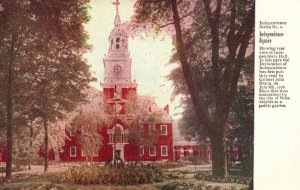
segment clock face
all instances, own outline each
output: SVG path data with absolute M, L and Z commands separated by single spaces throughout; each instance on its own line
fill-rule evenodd
M 122 67 L 119 65 L 115 65 L 113 68 L 113 73 L 117 75 L 119 75 L 122 71 Z

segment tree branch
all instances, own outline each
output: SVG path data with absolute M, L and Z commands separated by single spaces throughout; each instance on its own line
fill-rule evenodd
M 172 8 L 174 25 L 176 32 L 176 46 L 178 55 L 181 65 L 186 83 L 188 87 L 189 92 L 190 92 L 193 105 L 200 120 L 203 122 L 205 131 L 208 131 L 208 127 L 211 126 L 211 122 L 209 119 L 208 113 L 203 109 L 202 102 L 199 97 L 199 90 L 197 84 L 197 80 L 192 71 L 191 70 L 190 65 L 188 64 L 184 45 L 182 33 L 181 29 L 179 13 L 178 13 L 176 0 L 172 0 L 171 3 Z
M 231 102 L 236 93 L 238 81 L 239 80 L 240 72 L 244 63 L 245 57 L 246 52 L 249 44 L 249 41 L 254 31 L 254 2 L 250 11 L 245 20 L 244 27 L 245 25 L 245 31 L 240 40 L 240 46 L 237 57 L 236 62 L 236 64 L 233 70 L 233 74 L 231 82 L 230 90 L 229 94 L 230 100 Z
M 225 67 L 224 78 L 224 94 L 225 92 L 227 97 L 228 95 L 228 90 L 230 86 L 230 83 L 232 75 L 232 65 L 235 65 L 236 46 L 235 32 L 235 28 L 236 10 L 236 0 L 230 0 L 231 12 L 230 18 L 229 31 L 226 42 L 227 42 L 227 45 L 229 52 L 228 58 L 229 60 Z
M 160 28 L 162 28 L 166 27 L 170 25 L 173 25 L 175 23 L 173 22 L 169 22 L 165 24 L 161 25 L 158 23 L 154 21 L 151 21 L 151 23 L 156 25 Z M 189 13 L 181 17 L 179 20 L 181 20 L 189 16 L 193 18 L 195 17 L 192 16 L 192 12 Z

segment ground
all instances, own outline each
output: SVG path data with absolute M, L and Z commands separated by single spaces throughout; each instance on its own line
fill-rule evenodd
M 10 190 L 11 189 L 38 190 L 38 189 L 42 190 L 47 189 L 56 190 L 91 190 L 95 189 L 108 190 L 137 190 L 141 189 L 146 190 L 158 190 L 167 184 L 175 185 L 181 189 L 188 189 L 192 190 L 196 188 L 198 184 L 204 184 L 211 187 L 222 187 L 219 189 L 233 189 L 237 190 L 242 189 L 247 189 L 248 185 L 244 184 L 232 183 L 225 183 L 211 182 L 203 180 L 198 180 L 194 178 L 195 174 L 201 171 L 211 171 L 211 164 L 201 165 L 182 165 L 172 168 L 164 169 L 164 173 L 172 177 L 164 182 L 158 183 L 136 185 L 118 186 L 83 185 L 67 184 L 59 184 L 55 183 L 55 179 L 53 178 L 53 174 L 67 169 L 71 165 L 58 164 L 60 165 L 51 165 L 49 168 L 49 173 L 43 174 L 43 166 L 33 166 L 31 171 L 14 172 L 12 180 L 9 182 L 5 182 L 2 173 L 1 175 L 2 177 L 0 181 L 0 189 Z

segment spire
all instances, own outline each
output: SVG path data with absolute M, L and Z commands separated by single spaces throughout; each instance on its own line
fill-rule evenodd
M 120 26 L 121 24 L 121 20 L 119 14 L 118 6 L 120 5 L 119 0 L 115 0 L 117 1 L 113 2 L 113 5 L 117 6 L 116 7 L 116 14 L 114 22 L 115 27 L 116 26 Z

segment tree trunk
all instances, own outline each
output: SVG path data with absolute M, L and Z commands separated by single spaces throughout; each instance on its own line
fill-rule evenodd
M 197 115 L 203 124 L 204 129 L 206 130 L 206 127 L 211 125 L 211 121 L 209 120 L 209 116 L 208 112 L 201 104 L 201 100 L 199 96 L 199 90 L 196 77 L 195 76 L 187 60 L 184 41 L 183 40 L 182 30 L 181 29 L 180 18 L 177 7 L 177 3 L 176 0 L 172 0 L 171 3 L 173 16 L 173 20 L 176 33 L 176 48 L 179 60 L 180 60 L 181 66 L 186 84 L 188 88 L 189 93 L 190 93 L 193 106 L 197 114 Z
M 59 156 L 59 148 L 56 149 L 58 150 L 54 150 L 54 154 L 55 158 L 54 158 L 56 162 L 59 162 L 60 161 Z
M 227 161 L 226 148 L 226 144 L 224 136 L 219 133 L 217 133 L 211 138 L 212 144 L 211 142 L 212 150 L 212 163 L 213 161 L 212 168 L 212 173 L 213 175 L 218 177 L 222 177 L 222 178 L 227 176 Z
M 32 123 L 30 123 L 30 143 L 29 144 L 30 148 L 30 152 L 28 164 L 28 170 L 31 170 L 31 160 L 32 158 L 31 153 L 33 142 L 33 130 Z
M 14 56 L 14 52 L 16 40 L 16 38 L 15 34 L 12 34 L 11 40 L 10 53 L 10 57 L 8 65 L 7 87 L 6 101 L 7 123 L 6 121 L 7 135 L 7 145 L 6 150 L 7 148 L 6 157 L 6 178 L 11 178 L 12 170 L 12 159 L 13 139 L 13 126 L 12 122 L 13 116 L 13 105 L 12 88 L 13 84 Z
M 208 146 L 207 142 L 205 142 L 204 147 L 204 161 L 205 163 L 209 163 L 209 158 L 208 149 L 207 145 Z
M 45 145 L 44 150 L 45 148 L 44 155 L 44 172 L 47 172 L 48 168 L 48 128 L 47 121 L 44 115 L 43 119 L 44 133 L 45 131 L 44 138 L 44 143 Z

